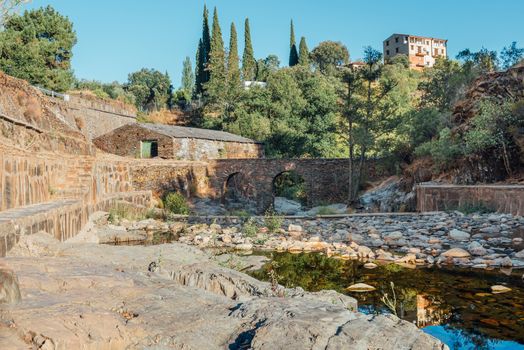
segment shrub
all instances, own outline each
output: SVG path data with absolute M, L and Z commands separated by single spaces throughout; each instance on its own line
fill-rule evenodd
M 430 155 L 435 163 L 436 167 L 440 170 L 445 169 L 445 166 L 462 155 L 462 151 L 459 143 L 457 143 L 453 137 L 449 128 L 445 128 L 440 131 L 439 138 L 425 143 L 416 148 L 415 153 L 418 156 L 425 156 Z
M 243 209 L 237 209 L 230 212 L 229 213 L 230 216 L 236 216 L 242 218 L 246 218 L 246 219 L 250 217 L 250 213 Z
M 169 192 L 165 197 L 163 201 L 165 209 L 174 214 L 178 214 L 185 215 L 189 214 L 189 206 L 187 203 L 186 199 L 182 194 L 175 192 Z
M 254 237 L 258 232 L 258 226 L 254 218 L 250 218 L 243 224 L 242 231 L 246 237 Z
M 489 206 L 483 203 L 463 203 L 456 208 L 457 211 L 462 212 L 462 213 L 467 215 L 475 213 L 482 214 L 492 213 L 496 211 L 495 210 Z
M 321 206 L 323 207 L 320 207 L 317 213 L 317 215 L 333 215 L 338 214 L 337 211 L 333 209 L 326 206 Z
M 272 207 L 271 207 L 265 212 L 264 221 L 265 225 L 270 233 L 273 233 L 280 229 L 283 223 L 284 219 L 282 216 L 278 216 Z

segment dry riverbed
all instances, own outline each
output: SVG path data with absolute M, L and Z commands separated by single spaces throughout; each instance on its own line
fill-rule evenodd
M 211 254 L 185 244 L 175 243 L 146 246 L 110 246 L 96 243 L 119 230 L 123 238 L 126 234 L 139 235 L 141 231 L 149 232 L 166 224 L 157 222 L 128 223 L 128 230 L 98 222 L 70 242 L 60 243 L 44 233 L 23 237 L 7 258 L 1 260 L 2 270 L 0 292 L 7 304 L 2 304 L 0 322 L 0 349 L 126 349 L 283 349 L 446 349 L 441 342 L 417 329 L 415 325 L 388 315 L 372 316 L 356 313 L 356 299 L 331 291 L 308 293 L 299 288 L 287 289 L 274 283 L 261 282 L 240 272 L 223 267 L 221 262 Z M 20 294 L 15 292 L 18 284 Z

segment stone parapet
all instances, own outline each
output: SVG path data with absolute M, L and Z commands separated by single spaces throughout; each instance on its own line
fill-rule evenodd
M 433 211 L 454 210 L 460 207 L 482 205 L 501 213 L 510 213 L 514 215 L 524 215 L 524 185 L 448 185 L 420 184 L 416 186 L 417 202 L 417 211 Z

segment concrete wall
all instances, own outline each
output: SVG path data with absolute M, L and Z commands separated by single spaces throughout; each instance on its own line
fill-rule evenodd
M 465 205 L 473 205 L 482 204 L 499 212 L 508 213 L 515 215 L 524 215 L 524 185 L 481 185 L 471 186 L 449 185 L 422 185 L 417 186 L 416 190 L 417 196 L 417 211 L 429 211 L 452 210 Z
M 156 140 L 158 143 L 158 154 L 160 158 L 180 160 L 193 160 L 197 161 L 213 159 L 225 159 L 258 158 L 263 157 L 263 145 L 256 143 L 228 142 L 204 139 L 172 138 L 145 128 L 143 128 L 138 125 L 130 124 L 108 133 L 97 138 L 93 141 L 96 146 L 103 151 L 125 157 L 140 158 L 140 142 L 146 140 Z

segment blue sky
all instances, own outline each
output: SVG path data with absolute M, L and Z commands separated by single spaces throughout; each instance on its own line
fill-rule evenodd
M 451 57 L 465 47 L 475 50 L 485 47 L 499 51 L 514 40 L 524 47 L 523 0 L 375 0 L 371 1 L 351 0 L 147 0 L 33 0 L 29 8 L 51 5 L 73 21 L 79 42 L 74 49 L 73 67 L 77 77 L 108 82 L 116 80 L 122 82 L 126 80 L 129 73 L 144 67 L 167 71 L 171 77 L 175 86 L 179 86 L 183 59 L 188 56 L 194 61 L 195 51 L 201 32 L 201 19 L 204 2 L 210 8 L 217 6 L 225 43 L 229 42 L 229 25 L 234 21 L 239 35 L 240 56 L 243 48 L 243 21 L 249 16 L 253 44 L 256 58 L 262 58 L 270 54 L 278 55 L 283 65 L 288 62 L 289 22 L 293 18 L 298 43 L 300 36 L 305 36 L 310 49 L 320 42 L 326 40 L 342 41 L 348 48 L 352 59 L 359 59 L 363 46 L 370 45 L 381 50 L 383 40 L 393 33 L 406 33 L 444 38 L 449 40 L 448 46 Z

